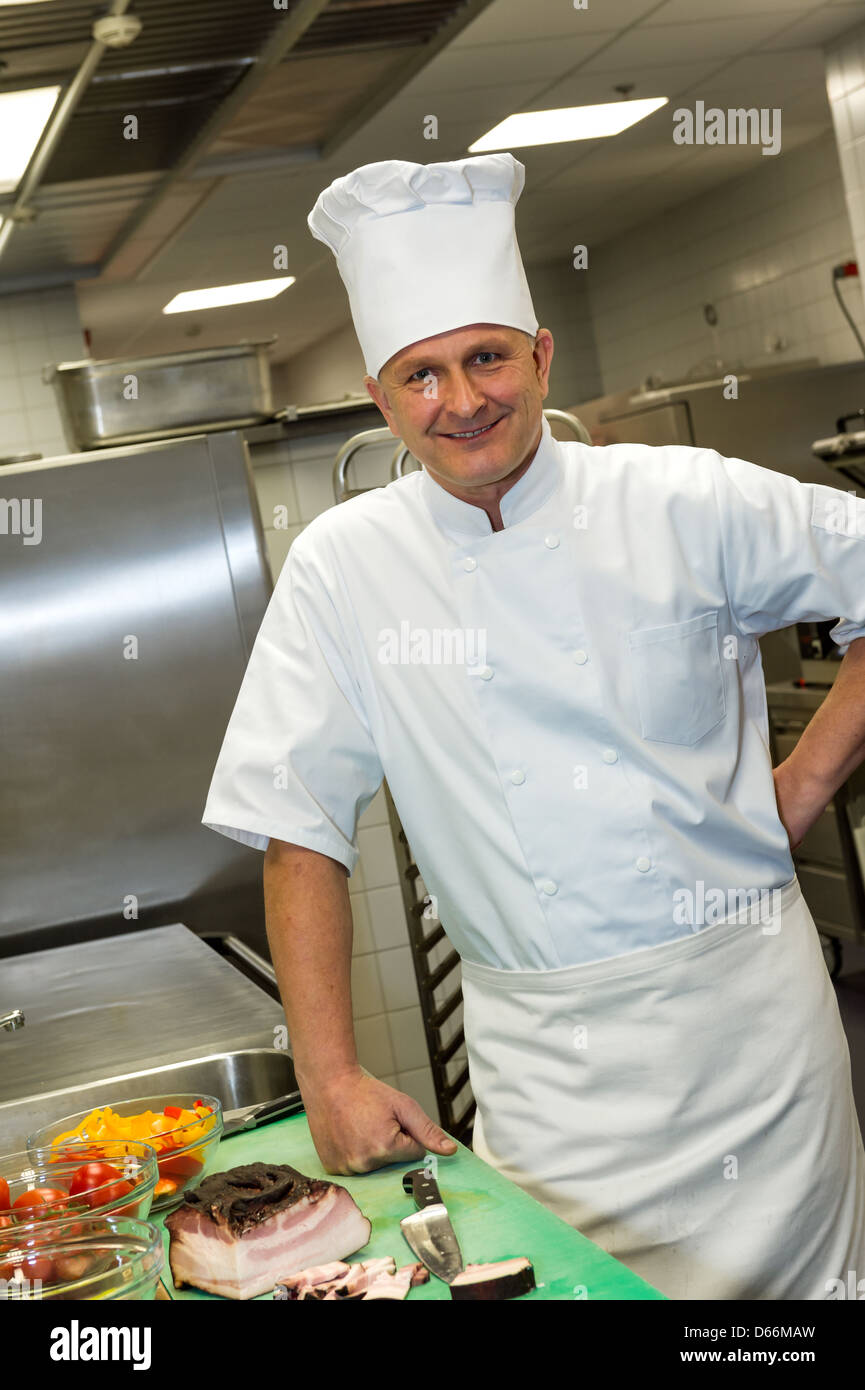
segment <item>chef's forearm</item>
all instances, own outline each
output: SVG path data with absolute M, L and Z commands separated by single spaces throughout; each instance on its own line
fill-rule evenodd
M 346 873 L 342 865 L 325 855 L 292 844 L 271 840 L 264 861 L 264 887 L 267 933 L 288 1026 L 297 1077 L 302 1091 L 305 1087 L 316 1088 L 358 1068 L 351 1004 L 351 967 L 353 928 Z
M 802 793 L 827 802 L 865 758 L 865 638 L 859 638 L 851 643 L 841 663 L 833 685 L 802 734 L 793 752 L 785 761 L 785 765 L 802 789 Z

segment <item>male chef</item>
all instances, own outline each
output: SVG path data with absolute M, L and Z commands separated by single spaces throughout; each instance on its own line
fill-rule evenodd
M 852 1094 L 848 1049 L 816 932 L 790 854 L 865 751 L 865 502 L 701 447 L 557 443 L 542 412 L 554 343 L 536 319 L 513 228 L 525 170 L 507 153 L 426 165 L 391 160 L 361 167 L 323 191 L 308 219 L 313 234 L 334 250 L 365 359 L 368 391 L 423 468 L 318 515 L 292 544 L 255 645 L 214 773 L 204 823 L 265 852 L 267 926 L 313 1140 L 328 1173 L 355 1173 L 456 1148 L 415 1101 L 360 1069 L 354 1045 L 350 988 L 352 924 L 347 881 L 357 862 L 356 822 L 385 776 L 423 879 L 462 963 L 466 1045 L 477 1108 L 474 1151 L 671 1298 L 821 1299 L 853 1270 L 865 1278 L 865 1157 Z M 797 621 L 838 618 L 832 639 L 851 652 L 797 749 L 773 774 L 758 636 Z

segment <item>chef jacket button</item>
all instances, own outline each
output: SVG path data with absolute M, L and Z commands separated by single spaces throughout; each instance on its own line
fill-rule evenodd
M 641 856 L 636 861 L 636 867 L 641 872 L 647 872 L 651 867 L 651 860 L 645 856 Z
M 553 880 L 546 880 L 541 885 L 541 889 L 544 894 L 551 896 L 558 892 L 558 886 Z
M 583 649 L 579 649 L 574 652 L 573 657 L 576 663 L 581 665 L 586 663 L 588 659 L 588 655 Z
M 483 680 L 489 680 L 494 676 L 493 668 L 487 665 L 481 667 L 478 673 Z
M 510 774 L 510 780 L 515 785 L 521 785 L 526 781 L 525 773 L 517 769 Z
M 469 572 L 474 571 L 477 567 L 477 560 L 473 557 L 466 557 L 463 563 L 465 571 Z
M 618 759 L 618 755 L 615 749 L 608 748 L 603 751 L 602 757 L 605 763 L 615 763 Z
M 552 534 L 545 537 L 545 544 L 549 549 L 553 549 L 557 548 L 560 542 L 558 536 Z

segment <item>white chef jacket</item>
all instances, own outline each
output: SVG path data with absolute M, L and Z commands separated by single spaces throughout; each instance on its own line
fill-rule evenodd
M 452 943 L 465 960 L 502 969 L 546 970 L 594 961 L 671 941 L 702 929 L 703 920 L 683 921 L 682 893 L 767 890 L 788 883 L 795 874 L 787 834 L 777 814 L 758 635 L 802 621 L 838 618 L 831 636 L 841 647 L 865 633 L 865 502 L 703 447 L 558 443 L 544 419 L 541 443 L 528 470 L 500 500 L 503 531 L 494 532 L 486 512 L 447 493 L 423 470 L 342 503 L 315 518 L 293 543 L 259 632 L 218 759 L 203 818 L 210 827 L 262 850 L 272 837 L 322 852 L 353 870 L 357 860 L 356 821 L 386 777 L 418 867 Z

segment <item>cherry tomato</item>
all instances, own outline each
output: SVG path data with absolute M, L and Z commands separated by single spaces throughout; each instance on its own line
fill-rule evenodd
M 109 1164 L 101 1162 L 91 1162 L 80 1167 L 75 1171 L 70 1184 L 70 1195 L 75 1196 L 80 1194 L 89 1193 L 92 1189 L 122 1178 L 121 1171 Z
M 82 1166 L 74 1173 L 69 1194 L 83 1196 L 91 1208 L 96 1209 L 106 1206 L 114 1206 L 134 1190 L 134 1184 L 123 1179 L 122 1173 L 110 1164 L 93 1162 Z
M 120 1180 L 101 1190 L 92 1190 L 87 1194 L 87 1199 L 91 1208 L 95 1209 L 110 1205 L 114 1206 L 134 1190 L 134 1186 L 130 1181 Z M 128 1214 L 124 1208 L 124 1212 L 116 1214 Z
M 38 1255 L 28 1255 L 22 1259 L 0 1263 L 0 1278 L 11 1281 L 19 1274 L 31 1282 L 38 1279 L 45 1283 L 51 1281 L 54 1275 L 54 1265 L 50 1258 Z
M 0 1211 L 8 1210 L 11 1206 L 9 1185 L 6 1179 L 0 1177 Z
M 13 1203 L 13 1209 L 20 1212 L 32 1211 L 32 1216 L 28 1219 L 42 1219 L 67 1214 L 69 1209 L 69 1194 L 65 1191 L 54 1188 L 37 1188 L 20 1193 Z

